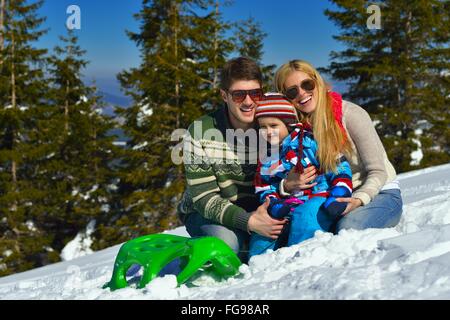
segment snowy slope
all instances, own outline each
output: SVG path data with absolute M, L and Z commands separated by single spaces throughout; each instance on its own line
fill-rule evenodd
M 175 276 L 169 275 L 154 280 L 143 290 L 128 288 L 112 292 L 100 288 L 111 278 L 114 260 L 120 246 L 116 246 L 83 257 L 0 279 L 0 299 L 430 299 L 450 299 L 450 164 L 399 175 L 405 205 L 402 220 L 396 228 L 379 230 L 373 229 L 361 231 L 344 231 L 335 236 L 328 233 L 317 233 L 315 237 L 298 245 L 255 257 L 246 265 L 242 266 L 240 275 L 221 283 L 206 275 L 193 280 L 189 286 L 176 287 Z M 187 235 L 183 227 L 167 233 Z

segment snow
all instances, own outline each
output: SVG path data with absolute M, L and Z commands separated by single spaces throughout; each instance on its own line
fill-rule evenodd
M 118 190 L 118 185 L 116 184 L 109 184 L 108 186 L 107 184 L 107 189 L 110 191 L 114 191 Z M 119 181 L 116 182 L 119 183 Z
M 6 250 L 3 252 L 3 256 L 7 257 L 11 256 L 13 252 L 11 251 L 13 250 Z
M 184 60 L 193 64 L 198 64 L 198 62 L 190 58 L 187 58 Z
M 22 111 L 27 111 L 29 108 L 26 106 L 18 106 L 19 110 Z M 6 106 L 5 105 L 4 109 L 12 109 L 13 107 L 11 104 Z
M 150 104 L 146 104 L 142 106 L 141 106 L 139 111 L 137 115 L 137 125 L 140 127 L 147 118 L 153 115 L 153 109 L 154 108 L 150 107 Z
M 80 192 L 80 197 L 84 199 L 85 200 L 89 200 L 91 196 L 91 193 L 95 192 L 99 187 L 98 185 L 94 185 L 91 190 L 87 191 L 86 194 L 81 194 L 79 188 L 74 188 L 74 190 L 72 192 L 72 196 L 77 196 Z
M 87 103 L 89 101 L 87 97 L 85 95 L 81 95 L 83 96 L 80 96 L 80 98 L 76 103 L 76 105 L 78 105 L 82 103 Z
M 90 247 L 93 241 L 91 238 L 92 233 L 94 232 L 95 228 L 96 221 L 92 219 L 87 226 L 85 231 L 78 233 L 77 236 L 64 247 L 61 253 L 61 259 L 64 261 L 68 261 L 93 253 L 92 249 Z
M 248 265 L 241 266 L 239 275 L 220 282 L 206 273 L 191 279 L 189 285 L 176 286 L 175 275 L 168 274 L 152 281 L 143 290 L 130 287 L 112 292 L 101 288 L 111 277 L 115 257 L 120 245 L 77 258 L 0 279 L 0 299 L 175 299 L 192 300 L 243 299 L 248 300 L 269 299 L 450 299 L 450 163 L 399 175 L 404 201 L 404 211 L 399 225 L 389 229 L 345 230 L 334 236 L 329 233 L 317 232 L 315 237 L 295 246 L 282 249 L 252 258 Z M 188 236 L 184 226 L 166 233 Z
M 121 147 L 125 147 L 127 144 L 127 142 L 125 141 L 115 141 L 114 140 L 113 145 Z
M 417 149 L 415 151 L 411 152 L 411 158 L 410 165 L 414 166 L 415 165 L 419 165 L 423 157 L 422 146 L 422 145 L 419 139 L 415 138 L 413 138 L 412 141 L 417 145 Z M 416 129 L 415 132 L 416 137 L 420 137 L 423 133 L 423 131 L 420 127 L 419 129 Z
M 37 231 L 37 230 L 33 222 L 34 221 L 29 220 L 27 221 L 26 221 L 25 225 L 27 226 L 28 230 L 33 232 Z
M 140 150 L 144 148 L 148 145 L 148 142 L 146 141 L 143 142 L 138 144 L 132 147 L 134 148 L 131 149 L 136 150 Z

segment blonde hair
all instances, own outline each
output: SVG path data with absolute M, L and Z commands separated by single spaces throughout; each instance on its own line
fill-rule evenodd
M 313 113 L 305 114 L 296 108 L 300 121 L 306 121 L 312 125 L 314 138 L 317 142 L 318 146 L 318 159 L 322 170 L 325 172 L 331 171 L 336 172 L 338 159 L 341 153 L 348 158 L 352 157 L 353 151 L 350 142 L 346 134 L 340 127 L 334 116 L 332 108 L 332 98 L 328 93 L 329 87 L 314 67 L 306 61 L 300 60 L 294 60 L 282 65 L 276 72 L 274 80 L 274 85 L 278 92 L 285 92 L 284 84 L 288 76 L 293 72 L 300 71 L 305 73 L 315 81 L 318 94 L 316 107 Z

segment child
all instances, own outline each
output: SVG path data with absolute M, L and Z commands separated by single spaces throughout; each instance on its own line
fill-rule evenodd
M 268 212 L 273 218 L 282 219 L 286 217 L 289 221 L 285 225 L 277 240 L 273 240 L 255 233 L 251 234 L 249 257 L 263 253 L 268 249 L 275 250 L 283 246 L 296 244 L 313 237 L 316 230 L 328 231 L 333 223 L 338 220 L 346 207 L 346 203 L 336 202 L 337 197 L 350 197 L 352 192 L 351 169 L 344 157 L 338 159 L 337 172 L 321 173 L 319 163 L 316 157 L 317 144 L 313 137 L 311 127 L 306 123 L 298 123 L 295 107 L 283 96 L 279 94 L 267 94 L 263 100 L 258 102 L 255 115 L 264 137 L 270 145 L 279 145 L 279 155 L 269 155 L 264 161 L 259 161 L 254 181 L 255 191 L 259 196 L 261 204 L 268 197 L 270 201 Z M 310 189 L 300 190 L 285 199 L 280 195 L 279 188 L 281 180 L 285 178 L 291 169 L 295 166 L 301 173 L 306 167 L 315 166 L 319 171 L 318 177 L 314 180 L 317 184 Z

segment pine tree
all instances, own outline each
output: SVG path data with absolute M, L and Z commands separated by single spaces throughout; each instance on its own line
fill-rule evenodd
M 3 58 L 4 42 L 4 24 L 5 8 L 5 4 L 6 6 L 5 0 L 0 0 L 0 54 L 0 68 L 2 63 Z
M 207 14 L 200 16 L 194 16 L 192 19 L 192 25 L 189 36 L 193 39 L 192 44 L 193 61 L 195 61 L 196 71 L 202 81 L 202 85 L 199 89 L 200 98 L 205 101 L 203 104 L 203 110 L 210 111 L 216 109 L 224 103 L 219 93 L 219 76 L 220 70 L 225 63 L 229 55 L 235 50 L 235 46 L 231 38 L 226 37 L 226 33 L 232 30 L 232 25 L 224 21 L 220 6 L 228 6 L 232 4 L 229 0 L 224 2 L 217 0 L 209 2 L 210 6 L 206 10 Z
M 331 53 L 332 62 L 328 68 L 322 70 L 331 74 L 334 79 L 348 81 L 350 86 L 345 97 L 363 106 L 372 116 L 390 159 L 399 173 L 419 167 L 449 162 L 450 116 L 448 110 L 450 94 L 449 81 L 450 59 L 449 43 L 450 26 L 449 19 L 450 5 L 449 1 L 408 1 L 404 0 L 396 1 L 387 0 L 378 3 L 381 9 L 381 30 L 369 30 L 366 24 L 368 17 L 366 0 L 334 0 L 333 2 L 340 10 L 326 10 L 325 14 L 343 31 L 334 38 L 348 46 L 344 51 Z M 411 153 L 417 150 L 420 145 L 424 154 L 422 161 L 418 164 L 413 161 Z
M 216 108 L 223 103 L 219 93 L 219 71 L 231 53 L 236 52 L 235 44 L 227 34 L 233 26 L 222 19 L 221 6 L 228 5 L 230 1 L 208 0 L 174 0 L 154 1 L 144 0 L 142 11 L 135 16 L 141 23 L 139 33 L 128 32 L 129 38 L 136 43 L 141 52 L 142 62 L 140 66 L 120 73 L 118 78 L 125 93 L 133 98 L 135 105 L 126 109 L 118 109 L 117 112 L 124 121 L 122 128 L 130 140 L 119 162 L 122 169 L 118 193 L 120 197 L 114 207 L 123 209 L 121 213 L 111 212 L 108 223 L 102 224 L 99 238 L 104 239 L 96 245 L 98 249 L 144 234 L 158 232 L 177 225 L 176 208 L 185 186 L 185 179 L 182 165 L 175 165 L 172 159 L 172 154 L 180 154 L 175 147 L 180 141 L 171 141 L 171 135 L 177 129 L 185 129 L 201 115 Z
M 55 48 L 55 54 L 50 58 L 51 66 L 50 71 L 52 86 L 51 95 L 51 106 L 47 113 L 48 117 L 40 122 L 42 135 L 39 142 L 47 147 L 46 155 L 41 164 L 43 174 L 36 177 L 36 184 L 48 191 L 48 197 L 36 202 L 41 206 L 35 206 L 37 218 L 41 218 L 47 232 L 55 235 L 51 246 L 59 252 L 69 240 L 70 240 L 92 220 L 101 220 L 103 214 L 110 211 L 109 204 L 113 198 L 109 186 L 114 176 L 113 162 L 117 152 L 116 148 L 113 144 L 114 137 L 109 134 L 113 127 L 112 119 L 102 114 L 103 105 L 95 87 L 85 85 L 82 79 L 82 71 L 89 63 L 82 58 L 86 52 L 78 44 L 78 38 L 73 31 L 68 31 L 67 37 L 60 37 L 62 45 Z
M 235 39 L 234 39 L 237 50 L 240 56 L 245 56 L 251 58 L 261 65 L 264 86 L 270 91 L 274 91 L 273 84 L 273 80 L 275 65 L 269 65 L 265 66 L 262 64 L 262 60 L 264 52 L 263 49 L 263 40 L 267 37 L 267 33 L 263 32 L 260 23 L 255 20 L 251 15 L 247 20 L 240 21 L 235 24 L 236 32 Z
M 101 232 L 102 243 L 97 244 L 102 247 L 144 234 L 152 233 L 172 227 L 177 224 L 175 209 L 183 190 L 184 178 L 181 166 L 174 165 L 171 155 L 175 143 L 171 141 L 172 132 L 176 129 L 186 128 L 196 118 L 202 114 L 202 106 L 206 99 L 201 94 L 199 89 L 206 83 L 211 84 L 198 73 L 197 64 L 201 63 L 192 30 L 197 30 L 195 9 L 201 11 L 207 8 L 208 1 L 198 0 L 183 1 L 179 0 L 151 1 L 144 0 L 142 11 L 135 16 L 141 22 L 140 33 L 128 32 L 128 36 L 137 44 L 141 52 L 142 62 L 139 67 L 121 73 L 117 76 L 126 93 L 134 99 L 134 105 L 127 109 L 121 109 L 116 112 L 124 119 L 123 131 L 130 139 L 126 151 L 120 163 L 123 169 L 120 178 L 120 184 L 118 192 L 121 196 L 122 213 L 118 215 L 114 213 L 109 225 L 103 225 Z
M 15 271 L 19 271 L 38 266 L 44 262 L 55 261 L 55 255 L 50 247 L 51 240 L 34 221 L 30 210 L 33 206 L 32 198 L 40 192 L 33 184 L 28 177 L 29 173 L 39 168 L 32 167 L 34 162 L 39 156 L 39 149 L 32 140 L 36 130 L 36 124 L 45 101 L 46 82 L 44 81 L 45 49 L 34 48 L 34 44 L 46 31 L 38 29 L 45 19 L 38 17 L 36 12 L 41 6 L 43 2 L 39 1 L 29 4 L 26 0 L 6 0 L 1 3 L 3 9 L 2 54 L 2 64 L 0 68 L 0 220 L 0 252 L 4 254 L 0 259 L 0 274 L 4 275 Z

